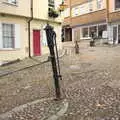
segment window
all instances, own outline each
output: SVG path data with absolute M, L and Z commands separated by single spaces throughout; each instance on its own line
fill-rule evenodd
M 89 28 L 90 33 L 89 34 L 90 37 L 97 37 L 97 26 L 93 26 Z
M 97 0 L 97 9 L 101 9 L 102 8 L 102 4 L 104 4 L 102 2 L 104 1 L 102 0 Z
M 82 28 L 82 37 L 89 37 L 88 32 L 88 27 L 86 28 Z
M 72 16 L 74 17 L 79 15 L 79 7 L 76 7 L 72 9 Z
M 17 2 L 17 0 L 8 0 L 8 3 L 16 4 Z
M 98 37 L 101 38 L 103 37 L 103 34 L 106 30 L 107 32 L 107 25 L 99 25 L 98 28 Z
M 115 10 L 120 9 L 120 0 L 115 0 Z
M 88 5 L 89 3 L 88 7 L 89 5 L 89 11 L 92 12 L 93 10 L 93 1 L 92 0 L 88 0 Z
M 79 15 L 79 8 L 77 6 L 74 10 L 74 15 L 77 16 Z
M 64 17 L 69 17 L 70 15 L 70 8 L 66 8 L 64 12 Z
M 2 30 L 3 44 L 3 48 L 14 48 L 15 32 L 15 26 L 12 24 L 2 24 Z
M 55 7 L 55 5 L 54 0 L 48 0 L 48 6 L 51 7 Z

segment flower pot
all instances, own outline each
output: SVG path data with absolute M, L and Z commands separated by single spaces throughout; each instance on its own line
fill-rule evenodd
M 94 47 L 95 45 L 95 41 L 90 41 L 90 47 Z

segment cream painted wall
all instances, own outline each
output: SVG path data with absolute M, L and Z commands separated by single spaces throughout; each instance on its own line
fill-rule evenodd
M 0 16 L 0 22 L 3 22 L 16 24 L 20 24 L 20 40 L 21 47 L 20 49 L 6 50 L 0 50 L 0 61 L 13 60 L 18 58 L 22 59 L 26 57 L 28 57 L 28 25 L 27 23 L 28 19 L 24 17 L 17 17 L 13 16 L 13 15 L 17 15 L 28 16 L 30 15 L 30 9 L 28 5 L 30 5 L 30 0 L 20 0 L 18 6 L 15 6 L 4 3 L 5 0 L 1 0 L 0 3 L 0 13 L 6 13 L 13 14 L 11 15 Z M 33 30 L 35 29 L 39 29 L 41 32 L 42 34 L 43 29 L 46 25 L 48 21 L 50 25 L 54 26 L 54 28 L 57 34 L 57 37 L 58 49 L 60 49 L 62 48 L 61 41 L 61 24 L 57 23 L 58 22 L 62 22 L 63 18 L 63 17 L 60 16 L 59 18 L 55 19 L 49 19 L 48 16 L 48 0 L 33 0 L 34 2 L 34 17 L 38 19 L 32 21 L 31 24 L 31 52 L 33 56 Z M 49 51 L 47 46 L 43 46 L 41 43 L 41 47 L 42 55 L 48 53 Z M 42 41 L 42 37 L 41 35 L 41 39 Z
M 33 0 L 34 9 L 33 10 L 34 12 L 33 13 L 35 18 L 46 19 L 48 19 L 48 0 Z
M 22 48 L 18 49 L 14 49 L 10 50 L 0 49 L 0 61 L 9 60 L 13 60 L 18 58 L 22 58 L 20 59 L 27 57 L 28 55 L 28 53 L 26 49 L 28 48 L 28 40 L 27 27 L 27 23 L 26 21 L 28 20 L 24 19 L 23 19 L 15 17 L 0 17 L 0 22 L 3 23 L 3 22 L 6 23 L 19 24 L 20 26 L 20 47 Z
M 59 22 L 62 22 L 63 18 L 61 15 L 57 18 L 55 19 L 49 18 L 48 15 L 48 0 L 41 0 L 43 1 L 39 0 L 35 0 L 33 1 L 34 5 L 34 10 L 33 8 L 34 13 L 33 11 L 34 18 L 47 20 L 51 20 Z M 59 4 L 60 4 L 62 0 L 55 0 L 55 8 L 57 11 Z
M 45 53 L 49 53 L 49 50 L 47 46 L 43 46 L 42 44 L 42 40 L 43 40 L 42 34 L 47 23 L 47 22 L 39 20 L 38 22 L 38 20 L 34 20 L 33 22 L 32 20 L 31 27 L 31 52 L 33 56 L 33 30 L 40 30 L 41 36 L 40 41 L 41 39 L 41 51 L 42 55 L 47 54 Z M 53 26 L 55 31 L 57 34 L 57 41 L 58 49 L 62 49 L 61 36 L 61 30 L 62 26 L 60 24 L 56 23 L 50 23 L 49 21 L 49 24 Z
M 10 50 L 0 49 L 0 61 L 13 60 L 18 58 L 22 59 L 26 57 L 28 57 L 28 31 L 27 20 L 25 19 L 23 19 L 15 17 L 0 17 L 0 22 L 16 24 L 20 24 L 20 49 L 14 49 Z M 42 32 L 44 29 L 46 25 L 46 22 L 42 21 L 34 20 L 33 22 L 32 20 L 31 27 L 31 53 L 33 57 L 33 30 L 35 29 L 40 30 L 41 34 L 41 43 L 42 41 Z M 57 35 L 57 41 L 58 49 L 60 50 L 62 48 L 61 39 L 61 25 L 56 23 L 48 23 L 53 26 L 55 31 L 56 31 Z M 47 54 L 45 53 L 49 53 L 48 47 L 41 44 L 41 49 L 42 55 Z
M 17 15 L 29 17 L 31 16 L 30 6 L 31 8 L 31 3 L 30 1 L 32 0 L 18 0 L 18 1 L 17 5 L 12 5 L 5 1 L 8 1 L 6 0 L 0 0 L 0 13 L 5 13 L 15 15 Z M 63 19 L 61 19 L 61 14 L 58 18 L 54 19 L 48 18 L 48 0 L 33 0 L 33 14 L 34 18 L 47 20 L 50 19 L 48 20 L 53 20 L 58 22 L 62 22 Z M 62 0 L 55 0 L 55 8 L 57 9 Z
M 31 6 L 30 1 L 31 0 L 18 0 L 18 4 L 15 6 L 16 5 L 12 5 L 6 2 L 8 0 L 0 0 L 0 13 L 7 13 L 15 15 L 27 16 L 28 18 L 30 15 L 30 4 Z

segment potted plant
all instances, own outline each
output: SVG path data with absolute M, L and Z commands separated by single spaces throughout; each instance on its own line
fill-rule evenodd
M 49 12 L 48 13 L 49 17 L 51 17 L 55 18 L 59 16 L 58 12 L 54 9 L 53 8 L 49 8 Z

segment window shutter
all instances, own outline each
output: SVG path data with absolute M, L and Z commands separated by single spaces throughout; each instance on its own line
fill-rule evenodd
M 20 25 L 19 24 L 15 24 L 15 48 L 20 48 L 20 41 L 21 43 L 20 38 Z
M 0 23 L 0 49 L 3 48 L 3 44 L 2 35 L 2 23 Z

